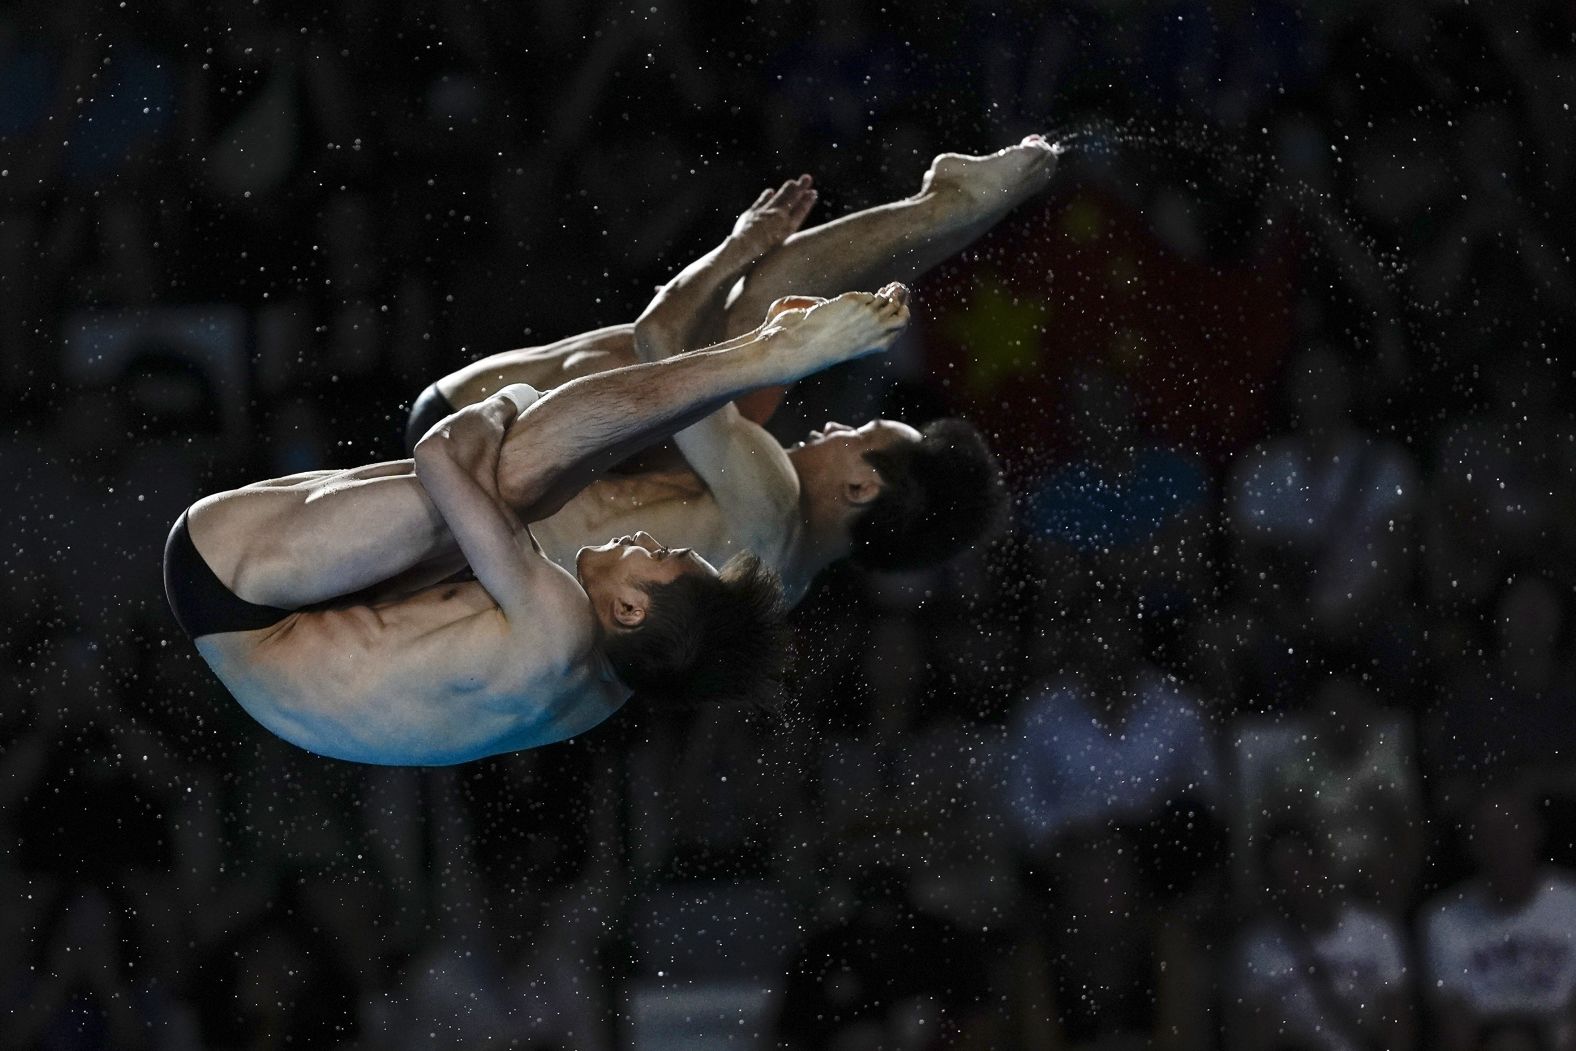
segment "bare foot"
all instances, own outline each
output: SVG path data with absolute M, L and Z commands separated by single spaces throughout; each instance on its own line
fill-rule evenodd
M 848 292 L 830 300 L 815 301 L 809 297 L 791 297 L 775 302 L 760 333 L 776 354 L 791 355 L 802 361 L 802 374 L 807 375 L 835 364 L 884 350 L 894 342 L 909 320 L 908 289 L 900 283 L 891 283 L 876 293 Z M 812 301 L 808 307 L 792 304 Z
M 811 177 L 807 174 L 786 182 L 774 192 L 770 187 L 763 190 L 756 200 L 736 221 L 730 239 L 738 248 L 745 265 L 752 263 L 780 244 L 798 230 L 816 202 L 818 195 L 811 185 Z
M 934 159 L 922 182 L 921 194 L 931 193 L 943 197 L 961 197 L 965 210 L 971 208 L 977 213 L 995 213 L 1011 208 L 1044 187 L 1050 179 L 1056 167 L 1056 154 L 1048 141 L 1038 134 L 1026 137 L 1021 143 L 984 156 L 943 153 Z

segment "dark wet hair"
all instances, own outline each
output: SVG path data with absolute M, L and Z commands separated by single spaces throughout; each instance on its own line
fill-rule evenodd
M 979 430 L 966 420 L 945 417 L 925 425 L 918 441 L 902 441 L 863 454 L 883 479 L 882 491 L 851 523 L 852 559 L 863 567 L 882 570 L 917 569 L 949 559 L 1001 525 L 1007 511 L 1008 497 L 1001 470 Z
M 619 679 L 638 693 L 661 703 L 719 702 L 775 708 L 789 648 L 782 588 L 777 575 L 752 554 L 742 553 L 729 560 L 716 576 L 694 573 L 647 589 L 650 602 L 644 621 L 637 627 L 607 633 L 604 649 Z

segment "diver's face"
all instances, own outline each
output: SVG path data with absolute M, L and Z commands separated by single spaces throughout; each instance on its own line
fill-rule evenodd
M 878 497 L 884 484 L 880 474 L 865 456 L 870 452 L 888 448 L 905 441 L 918 442 L 922 437 L 916 429 L 897 421 L 876 419 L 856 428 L 829 420 L 820 430 L 812 430 L 806 440 L 789 450 L 812 521 L 827 517 L 839 520 Z
M 576 556 L 576 576 L 595 602 L 599 593 L 617 589 L 645 590 L 691 573 L 716 574 L 717 570 L 690 548 L 666 548 L 649 534 L 641 531 L 629 536 L 618 537 L 603 545 L 583 547 Z
M 796 463 L 801 464 L 801 475 L 804 465 L 811 464 L 822 469 L 828 469 L 839 477 L 868 466 L 863 456 L 868 452 L 885 448 L 902 441 L 920 441 L 921 435 L 916 429 L 899 421 L 878 419 L 856 427 L 828 420 L 821 429 L 809 431 L 808 438 L 792 449 Z
M 917 442 L 921 436 L 915 428 L 896 420 L 876 419 L 857 428 L 843 423 L 827 421 L 820 430 L 811 430 L 806 440 L 799 444 L 799 448 L 817 447 L 836 448 L 859 446 L 861 452 L 883 447 L 896 441 L 907 439 Z

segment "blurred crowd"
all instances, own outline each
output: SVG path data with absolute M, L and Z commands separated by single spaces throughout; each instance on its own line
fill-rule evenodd
M 682 1047 L 1553 1051 L 1576 1048 L 1576 602 L 1576 421 L 1567 407 L 1576 274 L 1559 230 L 1576 229 L 1573 8 L 1552 2 L 1359 4 L 978 2 L 901 13 L 869 2 L 575 4 L 23 0 L 0 11 L 0 461 L 11 499 L 0 524 L 0 835 L 0 1045 L 19 1048 Z M 1011 531 L 937 571 L 883 578 L 834 568 L 798 611 L 791 697 L 781 712 L 626 710 L 572 743 L 447 770 L 380 769 L 315 759 L 261 731 L 218 686 L 166 613 L 158 562 L 168 524 L 196 497 L 246 480 L 394 457 L 411 395 L 473 356 L 634 319 L 655 285 L 711 245 L 762 184 L 813 171 L 826 217 L 912 193 L 932 153 L 990 150 L 1036 130 L 1067 144 L 1055 190 L 918 286 L 914 331 L 889 362 L 807 382 L 772 425 L 787 439 L 830 415 L 968 413 L 996 440 L 1017 496 Z

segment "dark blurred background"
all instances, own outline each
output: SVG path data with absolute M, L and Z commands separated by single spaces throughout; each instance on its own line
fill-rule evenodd
M 1166 1048 L 1519 1051 L 1576 1047 L 1575 531 L 1571 343 L 1576 8 L 1567 2 L 1155 3 L 1048 0 L 911 6 L 840 2 L 493 3 L 20 0 L 0 10 L 0 608 L 0 1046 L 22 1048 Z M 971 415 L 1001 450 L 1017 497 L 1010 533 L 936 572 L 890 578 L 833 570 L 799 611 L 791 700 L 782 715 L 628 708 L 581 740 L 450 769 L 382 769 L 321 760 L 272 738 L 230 701 L 167 614 L 158 565 L 167 526 L 197 496 L 267 476 L 394 457 L 410 396 L 471 357 L 634 319 L 654 286 L 718 240 L 760 187 L 808 170 L 823 193 L 814 221 L 912 193 L 934 152 L 987 152 L 1039 130 L 1066 144 L 1054 188 L 916 287 L 915 326 L 889 359 L 804 384 L 773 424 L 787 438 L 828 417 Z

